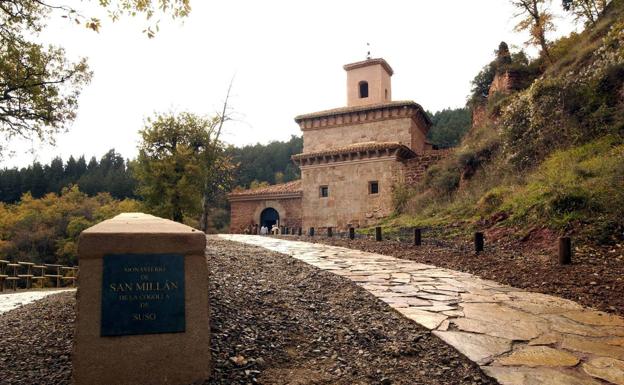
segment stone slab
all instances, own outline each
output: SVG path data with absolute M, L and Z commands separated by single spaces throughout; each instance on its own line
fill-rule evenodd
M 614 358 L 620 360 L 624 360 L 624 347 L 609 344 L 603 339 L 599 339 L 573 336 L 564 336 L 562 343 L 562 348 L 573 351 L 589 353 L 595 354 L 600 356 Z
M 412 307 L 408 307 L 406 308 L 396 309 L 406 317 L 429 329 L 436 329 L 443 321 L 447 319 L 447 316 L 433 312 L 422 310 Z
M 437 336 L 447 343 L 455 348 L 471 360 L 478 363 L 484 363 L 495 357 L 510 351 L 512 347 L 511 341 L 506 339 L 486 335 L 452 331 L 434 331 L 433 334 Z
M 564 371 L 548 368 L 528 368 L 506 367 L 498 367 L 493 366 L 482 368 L 486 374 L 494 378 L 502 385 L 602 385 L 587 375 L 582 375 L 572 371 Z
M 583 365 L 583 368 L 585 372 L 593 377 L 601 379 L 617 385 L 624 385 L 624 361 L 616 360 L 611 358 L 599 357 L 588 362 Z
M 208 272 L 205 255 L 205 236 L 179 224 L 155 222 L 169 222 L 155 217 L 138 214 L 132 214 L 114 218 L 84 232 L 81 236 L 79 249 L 84 255 L 79 253 L 80 280 L 77 295 L 77 312 L 72 360 L 73 364 L 72 382 L 76 385 L 125 385 L 136 384 L 169 385 L 199 382 L 209 379 L 211 358 L 210 341 L 208 283 Z M 131 254 L 176 253 L 179 245 L 183 258 L 185 285 L 184 308 L 185 332 L 106 337 L 101 335 L 103 266 L 103 256 L 111 254 Z M 131 236 L 124 237 L 125 227 Z M 174 240 L 170 244 L 164 240 Z M 153 238 L 150 231 L 155 231 Z
M 514 351 L 509 355 L 496 360 L 496 364 L 506 366 L 513 366 L 536 367 L 540 366 L 557 367 L 569 367 L 577 365 L 580 361 L 579 358 L 567 352 L 560 350 L 544 346 L 529 346 Z

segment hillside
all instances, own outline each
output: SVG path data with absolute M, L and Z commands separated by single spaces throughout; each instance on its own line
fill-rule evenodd
M 612 243 L 623 239 L 624 216 L 624 1 L 615 0 L 607 8 L 594 27 L 554 42 L 551 48 L 552 64 L 542 57 L 529 62 L 523 54 L 512 54 L 506 67 L 482 72 L 475 80 L 475 89 L 484 88 L 480 81 L 490 88 L 490 95 L 486 99 L 472 98 L 473 113 L 482 115 L 451 156 L 429 169 L 420 186 L 397 188 L 395 195 L 396 216 L 387 223 L 388 227 L 414 226 L 445 227 L 452 225 L 455 233 L 484 228 L 491 238 L 510 236 L 526 240 L 537 234 L 570 234 L 593 243 Z M 508 73 L 522 73 L 526 81 L 508 92 L 492 93 L 491 84 Z

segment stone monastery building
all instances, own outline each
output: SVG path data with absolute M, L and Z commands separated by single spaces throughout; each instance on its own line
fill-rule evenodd
M 303 131 L 303 152 L 291 158 L 301 169 L 301 180 L 256 189 L 232 192 L 229 196 L 231 207 L 231 232 L 242 232 L 256 225 L 270 227 L 276 223 L 283 227 L 308 229 L 313 226 L 318 234 L 330 227 L 341 232 L 350 227 L 369 227 L 393 212 L 392 193 L 395 184 L 416 183 L 428 165 L 442 156 L 444 151 L 435 151 L 425 137 L 432 124 L 421 106 L 413 101 L 392 101 L 391 85 L 392 69 L 384 59 L 377 58 L 344 65 L 347 76 L 347 106 L 298 116 L 294 119 Z

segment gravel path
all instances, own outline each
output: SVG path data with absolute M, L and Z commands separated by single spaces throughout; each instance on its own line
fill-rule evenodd
M 256 247 L 230 242 L 210 239 L 207 255 L 211 274 L 211 294 L 212 341 L 214 376 L 207 384 L 353 385 L 362 384 L 381 385 L 404 384 L 497 384 L 483 374 L 477 366 L 423 328 L 400 316 L 386 305 L 345 279 L 285 256 Z M 3 384 L 68 384 L 71 370 L 70 353 L 74 314 L 74 294 L 62 293 L 0 315 L 0 373 Z
M 51 295 L 43 299 L 0 315 L 0 381 L 3 385 L 22 384 L 42 385 L 55 384 L 68 384 L 70 380 L 71 364 L 71 352 L 73 332 L 75 293 L 74 291 Z

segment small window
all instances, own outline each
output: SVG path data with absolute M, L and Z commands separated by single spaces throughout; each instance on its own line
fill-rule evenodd
M 328 186 L 321 186 L 319 190 L 320 197 L 328 197 L 329 193 L 329 191 Z
M 367 98 L 368 96 L 369 91 L 368 88 L 368 84 L 366 81 L 363 81 L 359 82 L 359 97 L 362 98 Z
M 379 186 L 378 181 L 372 181 L 370 182 L 369 183 L 369 194 L 378 194 L 379 192 Z

